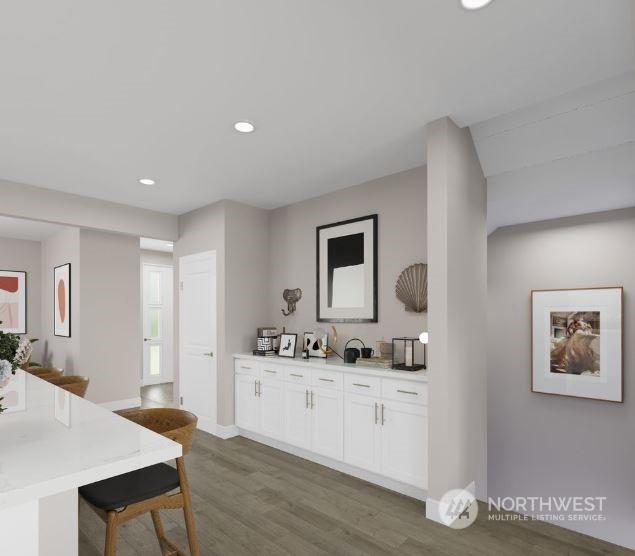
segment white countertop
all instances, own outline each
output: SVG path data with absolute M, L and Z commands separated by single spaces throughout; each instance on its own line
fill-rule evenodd
M 232 355 L 237 359 L 243 359 L 257 361 L 264 363 L 268 362 L 278 364 L 292 366 L 296 368 L 307 368 L 326 369 L 368 376 L 375 376 L 385 378 L 395 378 L 420 382 L 427 382 L 429 369 L 416 371 L 405 371 L 389 369 L 380 369 L 361 365 L 344 363 L 340 358 L 330 358 L 326 359 L 314 358 L 307 360 L 299 358 L 291 358 L 275 356 L 269 357 L 255 355 L 246 353 Z
M 71 394 L 19 369 L 17 373 L 0 391 L 0 397 L 10 391 L 14 407 L 0 415 L 0 510 L 8 506 L 52 495 L 137 469 L 176 458 L 182 454 L 179 444 L 123 418 L 99 406 Z

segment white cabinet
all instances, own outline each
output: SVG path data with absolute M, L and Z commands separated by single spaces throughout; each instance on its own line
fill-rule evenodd
M 238 427 L 284 443 L 290 447 L 301 448 L 308 458 L 313 454 L 349 464 L 351 473 L 358 473 L 360 469 L 394 480 L 401 492 L 412 493 L 411 486 L 427 489 L 428 461 L 428 445 L 427 384 L 420 380 L 411 380 L 387 372 L 386 376 L 373 374 L 366 375 L 333 369 L 334 365 L 308 366 L 271 361 L 260 361 L 236 359 L 235 377 L 236 393 L 236 423 Z
M 310 394 L 310 404 L 312 413 L 311 444 L 312 451 L 325 456 L 340 460 L 343 458 L 343 392 L 326 388 L 318 388 L 312 387 Z
M 265 435 L 277 439 L 283 439 L 285 431 L 284 428 L 284 383 L 278 380 L 262 378 L 257 385 L 258 392 L 258 396 L 260 403 L 260 432 Z
M 285 441 L 290 444 L 302 448 L 311 449 L 311 423 L 310 394 L 309 387 L 303 384 L 289 383 L 285 383 L 285 400 L 284 404 L 285 412 Z
M 255 376 L 247 374 L 236 374 L 235 379 L 236 425 L 247 430 L 255 431 L 259 431 L 260 413 L 260 405 L 258 395 L 258 387 L 259 381 Z
M 428 426 L 427 407 L 415 404 L 384 400 L 380 409 L 381 435 L 381 472 L 397 480 L 423 488 L 427 488 L 428 463 Z
M 344 414 L 344 461 L 352 465 L 375 472 L 379 472 L 381 467 L 381 430 L 379 420 L 380 400 L 377 398 L 347 393 L 345 401 Z

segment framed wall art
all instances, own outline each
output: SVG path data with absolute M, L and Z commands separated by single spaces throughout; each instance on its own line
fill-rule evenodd
M 565 290 L 536 290 L 532 292 L 532 392 L 618 402 L 623 402 L 623 287 Z
M 68 263 L 54 268 L 54 335 L 62 337 L 71 337 L 71 264 Z
M 0 330 L 6 333 L 26 334 L 27 330 L 27 273 L 23 271 L 16 271 L 0 270 Z
M 317 227 L 316 232 L 317 254 L 317 322 L 377 322 L 378 318 L 378 249 L 377 242 L 378 216 L 375 214 L 359 218 Z

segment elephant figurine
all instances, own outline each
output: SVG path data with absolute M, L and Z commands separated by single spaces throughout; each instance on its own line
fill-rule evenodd
M 285 289 L 283 293 L 283 298 L 287 303 L 287 312 L 283 308 L 281 311 L 284 316 L 288 316 L 296 311 L 296 303 L 301 299 L 302 295 L 302 291 L 299 287 L 295 289 Z

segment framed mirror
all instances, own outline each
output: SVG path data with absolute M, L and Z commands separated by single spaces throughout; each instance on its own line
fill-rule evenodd
M 316 231 L 317 253 L 317 322 L 378 322 L 378 294 L 377 290 L 378 260 L 377 240 L 378 216 L 376 214 L 317 227 Z

